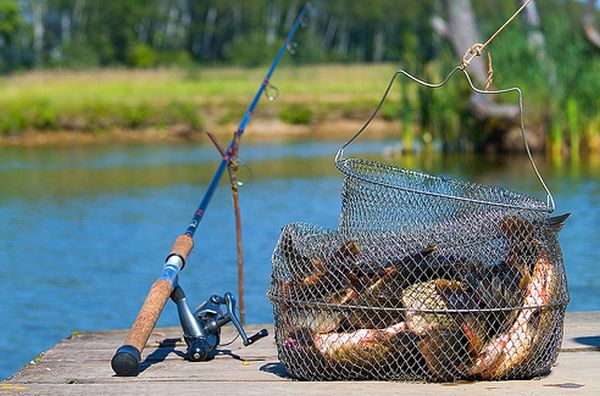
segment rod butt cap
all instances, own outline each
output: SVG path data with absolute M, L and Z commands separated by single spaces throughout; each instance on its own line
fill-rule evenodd
M 135 347 L 131 345 L 122 345 L 116 352 L 111 361 L 112 368 L 117 375 L 124 376 L 132 376 L 137 374 L 141 356 L 139 351 Z

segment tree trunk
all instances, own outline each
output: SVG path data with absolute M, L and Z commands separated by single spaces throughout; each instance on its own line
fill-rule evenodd
M 556 70 L 553 60 L 547 56 L 545 38 L 541 30 L 541 19 L 537 10 L 536 2 L 533 0 L 524 10 L 524 19 L 528 27 L 528 42 L 530 47 L 536 54 L 540 65 L 546 75 L 551 86 L 556 86 Z M 519 5 L 523 4 L 525 0 L 518 0 Z
M 266 44 L 269 45 L 273 44 L 276 40 L 277 34 L 278 15 L 279 13 L 276 4 L 273 2 L 269 2 L 267 11 L 268 15 L 267 22 L 266 40 Z
M 217 9 L 215 6 L 211 6 L 207 12 L 205 23 L 203 41 L 202 51 L 202 55 L 204 59 L 209 59 L 211 53 L 210 48 L 214 34 L 215 28 L 215 22 L 217 18 Z
M 482 39 L 478 32 L 475 16 L 470 0 L 444 0 L 445 11 L 447 16 L 447 35 L 452 44 L 456 54 L 462 58 L 465 53 L 473 44 L 481 42 Z M 477 57 L 471 63 L 469 70 L 475 79 L 480 83 L 484 83 L 487 78 L 487 68 L 481 56 Z
M 296 15 L 298 11 L 298 7 L 297 0 L 293 0 L 289 8 L 285 18 L 284 26 L 286 30 L 289 30 L 293 24 L 295 20 Z
M 236 3 L 235 3 L 233 7 L 232 14 L 232 18 L 233 26 L 232 33 L 234 37 L 241 30 L 240 28 L 242 24 L 243 20 L 243 15 L 242 10 L 240 4 Z
M 325 49 L 329 51 L 331 48 L 334 39 L 336 34 L 339 23 L 337 18 L 330 16 L 329 15 L 327 26 L 323 40 L 324 46 Z
M 139 42 L 146 43 L 148 38 L 149 28 L 150 21 L 146 18 L 144 18 L 139 24 L 136 29 L 137 35 L 137 39 Z
M 345 57 L 348 51 L 349 41 L 349 34 L 347 28 L 347 26 L 344 22 L 340 30 L 340 37 L 338 42 L 338 46 L 337 52 L 343 57 Z
M 43 49 L 45 31 L 44 20 L 46 12 L 46 0 L 40 0 L 31 2 L 32 10 L 33 38 L 33 47 L 35 56 L 35 60 L 38 64 L 42 61 L 43 55 L 42 53 Z
M 176 5 L 170 4 L 168 11 L 167 22 L 165 28 L 166 44 L 172 44 L 174 40 L 173 39 L 176 33 L 177 26 L 178 12 Z
M 431 22 L 434 30 L 439 34 L 449 39 L 457 55 L 457 64 L 469 48 L 476 43 L 483 42 L 478 32 L 475 16 L 470 0 L 444 0 L 444 7 L 447 18 L 446 22 L 440 18 L 433 18 Z M 482 121 L 495 120 L 514 122 L 518 115 L 518 108 L 513 105 L 498 105 L 488 96 L 472 93 L 470 100 L 470 105 L 473 116 Z M 478 84 L 484 83 L 487 79 L 487 66 L 484 57 L 475 57 L 467 70 Z
M 383 27 L 380 27 L 377 31 L 374 38 L 374 42 L 373 61 L 375 62 L 379 62 L 383 60 L 385 43 L 385 32 Z
M 597 48 L 600 49 L 600 34 L 595 26 L 596 13 L 595 4 L 595 0 L 588 0 L 587 5 L 582 17 L 582 21 L 584 32 L 588 41 L 592 44 Z
M 71 34 L 71 18 L 70 13 L 66 11 L 62 11 L 61 14 L 61 43 L 63 44 L 67 44 L 70 42 Z

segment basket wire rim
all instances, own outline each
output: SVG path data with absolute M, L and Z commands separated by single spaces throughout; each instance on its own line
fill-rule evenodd
M 343 157 L 335 161 L 336 168 L 347 176 L 364 182 L 397 190 L 449 199 L 512 209 L 528 210 L 538 212 L 552 213 L 554 209 L 548 206 L 542 201 L 523 193 L 503 187 L 492 185 L 477 184 L 467 181 L 395 166 L 396 165 L 382 163 L 355 157 Z M 531 205 L 522 204 L 520 205 L 490 200 L 471 198 L 464 196 L 448 194 L 407 187 L 402 187 L 392 183 L 379 180 L 374 180 L 362 174 L 350 169 L 347 164 L 353 162 L 385 170 L 391 170 L 395 172 L 423 176 L 441 182 L 450 182 L 455 183 L 460 186 L 490 189 L 495 189 L 521 201 L 529 201 Z

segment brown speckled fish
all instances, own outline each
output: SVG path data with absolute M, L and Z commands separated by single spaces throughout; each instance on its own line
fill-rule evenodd
M 344 364 L 351 363 L 363 365 L 376 365 L 388 359 L 391 354 L 394 353 L 399 355 L 403 348 L 402 345 L 407 342 L 398 342 L 403 335 L 411 335 L 405 323 L 402 322 L 383 329 L 363 329 L 351 332 L 322 334 L 316 334 L 313 338 L 313 345 L 321 354 L 324 358 L 333 363 L 340 364 Z
M 409 329 L 417 334 L 424 334 L 433 329 L 442 330 L 440 329 L 456 328 L 458 324 L 454 316 L 446 313 L 440 313 L 450 309 L 448 302 L 452 295 L 457 296 L 466 295 L 466 289 L 463 283 L 456 281 L 451 281 L 444 279 L 437 279 L 432 281 L 417 283 L 405 289 L 402 293 L 402 300 L 407 310 L 406 315 L 406 323 Z
M 470 371 L 470 375 L 475 375 L 485 379 L 499 378 L 508 373 L 527 358 L 532 348 L 536 329 L 532 319 L 540 309 L 539 307 L 548 304 L 551 300 L 555 279 L 554 267 L 538 241 L 538 256 L 531 279 L 527 285 L 522 307 L 513 323 L 507 331 L 493 338 L 483 348 Z
M 421 264 L 425 258 L 437 250 L 437 246 L 431 246 L 416 253 L 408 255 L 384 267 L 377 269 L 373 274 L 365 275 L 354 281 L 352 286 L 345 290 L 341 298 L 336 301 L 342 304 L 352 304 L 364 308 L 355 308 L 350 311 L 344 324 L 345 329 L 370 328 L 383 328 L 403 320 L 402 308 L 403 304 L 400 297 L 401 290 L 405 288 L 406 271 L 408 267 L 415 267 Z M 389 310 L 385 311 L 378 308 L 398 308 L 396 311 Z
M 428 282 L 418 283 L 406 289 L 403 293 L 403 300 L 406 305 L 406 324 L 410 330 L 421 336 L 418 346 L 419 351 L 423 357 L 430 374 L 437 380 L 444 381 L 463 376 L 472 362 L 485 339 L 486 326 L 483 317 L 472 314 L 446 313 L 454 311 L 469 309 L 472 302 L 468 288 L 464 283 L 442 279 L 438 279 Z

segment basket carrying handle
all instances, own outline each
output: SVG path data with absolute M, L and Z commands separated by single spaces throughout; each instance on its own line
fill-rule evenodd
M 351 144 L 364 132 L 374 119 L 382 107 L 396 79 L 401 75 L 423 86 L 434 89 L 444 86 L 456 72 L 461 71 L 465 76 L 471 89 L 477 93 L 487 95 L 495 95 L 507 93 L 516 92 L 518 97 L 519 123 L 522 138 L 530 163 L 537 178 L 546 193 L 546 204 L 552 213 L 555 209 L 555 202 L 553 196 L 536 165 L 526 137 L 523 116 L 523 98 L 521 89 L 517 87 L 512 87 L 507 89 L 493 90 L 482 90 L 474 86 L 472 80 L 466 71 L 458 66 L 451 70 L 449 74 L 439 83 L 430 83 L 422 80 L 402 69 L 396 70 L 386 88 L 384 93 L 377 106 L 360 129 L 347 141 L 346 141 L 338 151 L 335 157 L 335 163 L 339 169 L 344 158 L 344 150 Z

